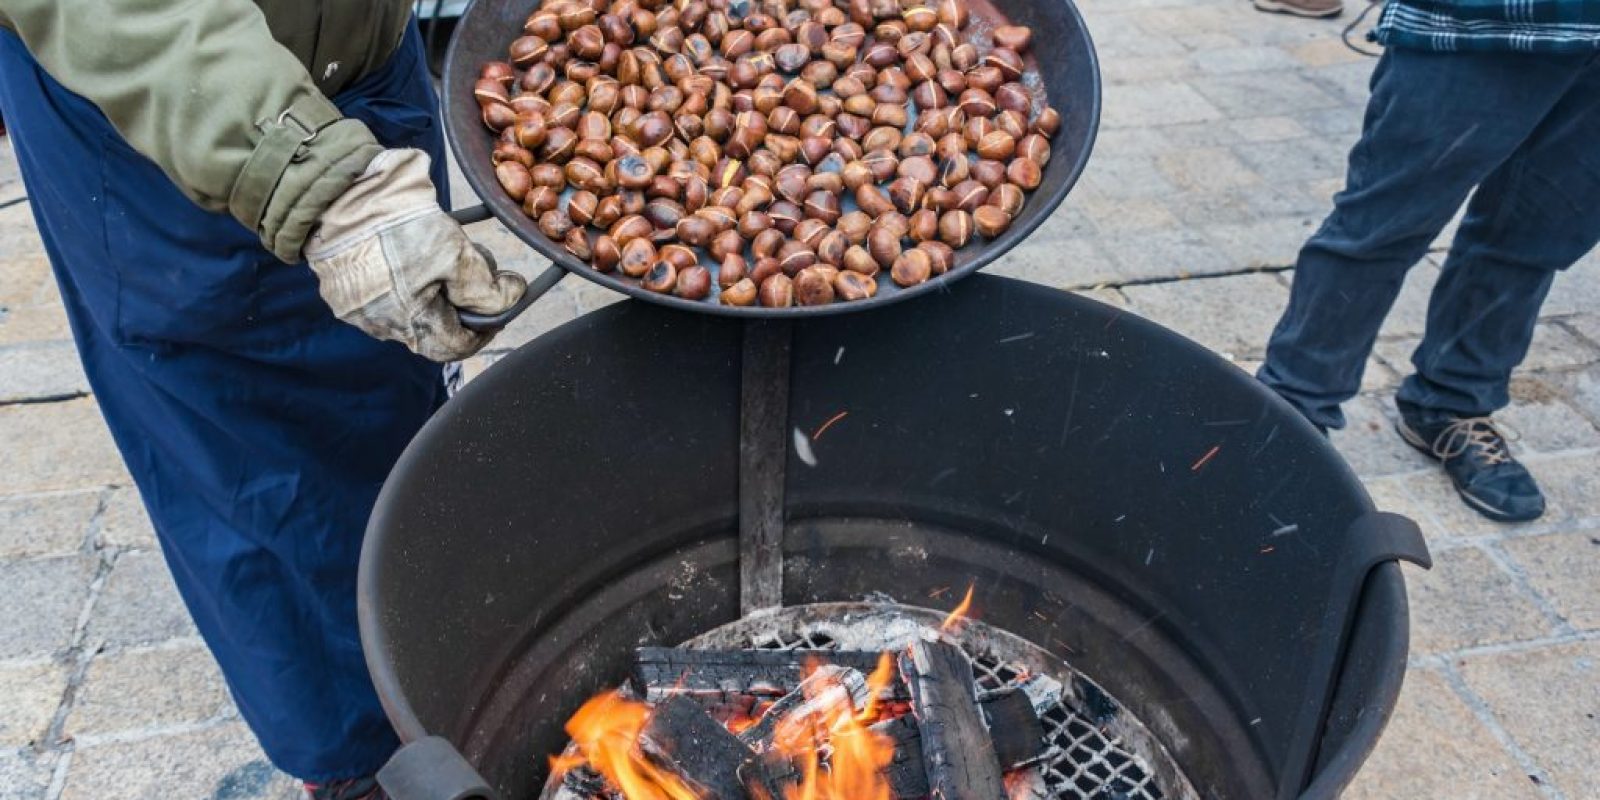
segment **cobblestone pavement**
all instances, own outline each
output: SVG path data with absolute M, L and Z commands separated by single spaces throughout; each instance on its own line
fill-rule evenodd
M 7 144 L 0 147 L 0 633 L 0 800 L 204 797 L 231 800 L 294 797 L 293 783 L 269 767 L 241 722 L 173 590 L 151 531 L 78 366 Z M 1364 394 L 1349 406 L 1352 425 L 1334 439 L 1381 505 L 1421 522 L 1437 560 L 1433 572 L 1408 571 L 1413 628 L 1411 669 L 1396 714 L 1351 797 L 1600 798 L 1600 502 L 1600 267 L 1595 256 L 1559 279 L 1504 418 L 1523 433 L 1519 450 L 1551 495 L 1550 512 L 1534 525 L 1508 526 L 1487 522 L 1457 503 L 1447 482 L 1391 433 L 1389 396 L 1420 333 L 1439 254 L 1416 267 L 1369 366 Z M 1342 160 L 1358 129 L 1372 62 L 1349 51 L 1338 40 L 1343 21 L 1311 22 L 1254 14 L 1242 0 L 1080 0 L 1100 50 L 1106 83 L 1105 118 L 1096 153 L 1083 182 L 1039 234 L 990 271 L 1091 294 L 1174 327 L 1251 369 L 1287 293 L 1293 256 L 1342 182 Z M 470 367 L 480 371 L 508 348 L 619 297 L 570 277 Z M 531 272 L 543 265 L 488 223 L 474 230 L 509 264 Z

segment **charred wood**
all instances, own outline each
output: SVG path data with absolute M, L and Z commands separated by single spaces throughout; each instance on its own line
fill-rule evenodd
M 1042 756 L 1048 749 L 1044 737 L 1043 725 L 1027 695 L 1020 691 L 1006 691 L 991 694 L 978 704 L 994 745 L 998 763 L 1003 773 L 1024 766 Z M 924 759 L 921 729 L 911 714 L 873 725 L 873 730 L 892 739 L 895 745 L 895 754 L 887 772 L 893 795 L 902 799 L 928 797 L 931 791 Z
M 710 697 L 756 697 L 769 699 L 784 696 L 819 664 L 847 667 L 869 675 L 877 665 L 880 654 L 872 652 L 813 650 L 687 650 L 657 647 L 646 647 L 637 649 L 632 679 L 639 694 L 651 702 L 682 694 Z M 908 699 L 899 681 L 891 681 L 897 697 L 884 699 Z
M 960 648 L 943 640 L 921 640 L 913 643 L 899 659 L 901 676 L 910 690 L 912 711 L 921 736 L 921 747 L 930 796 L 936 800 L 1004 800 L 1005 792 L 1000 762 L 978 704 L 971 665 Z
M 702 707 L 686 698 L 676 696 L 657 705 L 641 738 L 641 747 L 647 755 L 673 773 L 694 785 L 705 800 L 764 800 L 783 797 L 776 785 L 769 780 L 763 761 L 733 734 L 706 713 Z

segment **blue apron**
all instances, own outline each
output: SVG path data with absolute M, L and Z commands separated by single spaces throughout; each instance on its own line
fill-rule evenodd
M 371 774 L 398 746 L 365 669 L 357 632 L 355 580 L 364 527 L 382 481 L 408 441 L 445 398 L 439 367 L 336 320 L 318 296 L 315 275 L 305 266 L 279 263 L 232 217 L 203 210 L 184 197 L 154 164 L 130 148 L 96 108 L 46 75 L 14 35 L 0 30 L 0 110 L 8 124 L 35 218 L 51 262 L 90 384 L 119 449 L 146 503 L 180 593 L 218 662 L 244 718 L 276 766 L 304 780 L 321 781 Z M 423 148 L 433 157 L 433 179 L 447 207 L 445 153 L 421 41 L 413 26 L 391 62 L 334 99 L 346 115 L 363 120 L 385 146 Z

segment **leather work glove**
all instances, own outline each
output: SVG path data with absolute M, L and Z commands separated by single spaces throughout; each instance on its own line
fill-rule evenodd
M 494 335 L 471 332 L 459 324 L 458 309 L 487 314 L 502 312 L 520 300 L 528 285 L 519 274 L 497 270 L 491 254 L 471 242 L 460 225 L 440 208 L 429 174 L 429 156 L 417 149 L 396 149 L 381 152 L 349 188 L 326 209 L 304 249 L 304 256 L 318 277 L 320 294 L 338 318 L 376 338 L 401 342 L 416 353 L 439 363 L 463 359 L 479 351 Z

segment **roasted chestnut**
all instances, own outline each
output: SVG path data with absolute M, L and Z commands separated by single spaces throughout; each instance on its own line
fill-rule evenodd
M 759 299 L 762 306 L 769 307 L 791 307 L 794 302 L 794 294 L 792 281 L 787 275 L 781 273 L 768 276 L 759 286 Z
M 970 241 L 974 228 L 972 215 L 966 211 L 959 209 L 944 212 L 938 221 L 939 239 L 951 247 L 958 249 L 964 246 Z
M 825 305 L 832 302 L 835 294 L 832 279 L 832 275 L 815 266 L 800 271 L 793 280 L 793 293 L 795 301 L 803 306 Z
M 711 275 L 709 270 L 703 266 L 695 265 L 680 272 L 677 276 L 676 286 L 673 291 L 677 296 L 690 300 L 702 300 L 710 294 L 711 284 Z
M 756 303 L 758 290 L 756 284 L 748 278 L 743 278 L 732 285 L 722 289 L 719 296 L 719 300 L 722 304 L 736 306 L 752 306 Z
M 910 287 L 927 281 L 931 275 L 931 265 L 927 253 L 921 250 L 913 249 L 904 252 L 895 259 L 890 270 L 891 279 L 897 284 L 903 287 Z
M 972 212 L 972 223 L 978 233 L 987 238 L 992 238 L 998 236 L 1008 228 L 1011 221 L 1011 216 L 999 208 L 991 205 L 984 205 Z
M 652 265 L 643 277 L 641 283 L 642 287 L 649 291 L 660 293 L 667 293 L 673 291 L 677 281 L 677 269 L 671 264 L 665 261 L 659 261 Z
M 882 227 L 876 227 L 867 236 L 867 250 L 880 267 L 886 268 L 890 267 L 901 252 L 901 236 L 898 232 Z

